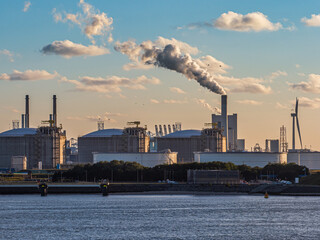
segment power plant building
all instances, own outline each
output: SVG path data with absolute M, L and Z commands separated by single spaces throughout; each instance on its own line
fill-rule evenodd
M 158 152 L 164 150 L 169 149 L 174 152 L 178 152 L 178 163 L 194 162 L 194 158 L 193 153 L 196 152 L 203 151 L 222 152 L 226 151 L 225 146 L 225 139 L 222 135 L 221 130 L 216 128 L 208 128 L 201 130 L 185 130 L 174 132 L 163 137 L 156 138 Z
M 147 134 L 145 128 L 139 127 L 129 127 L 124 129 L 104 129 L 93 132 L 78 138 L 78 158 L 80 163 L 93 162 L 93 153 L 142 153 L 149 152 L 149 144 L 150 138 Z
M 29 128 L 29 98 L 27 94 L 26 99 L 26 113 L 21 117 L 24 119 L 23 128 L 19 128 L 10 130 L 0 133 L 0 167 L 5 168 L 10 168 L 12 158 L 16 156 L 21 156 L 26 158 L 28 169 L 37 168 L 39 164 L 44 168 L 54 168 L 59 164 L 63 164 L 65 156 L 65 147 L 66 135 L 65 131 L 62 131 L 62 127 L 57 127 L 57 122 L 49 121 L 50 126 L 44 126 L 37 128 Z M 53 114 L 56 120 L 56 98 L 54 95 Z

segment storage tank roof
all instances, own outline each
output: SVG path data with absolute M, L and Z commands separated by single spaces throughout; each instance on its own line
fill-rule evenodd
M 197 130 L 189 129 L 191 130 L 186 130 L 178 131 L 171 133 L 163 137 L 166 138 L 190 138 L 192 136 L 201 136 L 201 130 Z
M 93 132 L 92 132 L 83 136 L 84 137 L 110 137 L 116 135 L 122 135 L 123 133 L 123 129 L 102 129 L 104 130 L 100 130 Z
M 35 135 L 37 133 L 37 129 L 35 128 L 20 128 L 16 129 L 13 129 L 0 133 L 0 137 L 19 137 L 27 135 Z

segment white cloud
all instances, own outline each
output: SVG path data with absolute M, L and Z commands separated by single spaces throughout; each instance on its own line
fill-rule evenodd
M 268 94 L 272 93 L 272 91 L 271 87 L 263 85 L 264 80 L 259 78 L 251 78 L 253 77 L 242 78 L 230 77 L 221 75 L 217 75 L 215 79 L 218 80 L 216 81 L 226 87 L 227 92 L 232 93 L 243 93 L 264 94 Z
M 143 75 L 142 76 L 135 78 L 130 79 L 130 78 L 114 76 L 106 77 L 95 77 L 85 76 L 80 78 L 80 80 L 70 80 L 66 78 L 62 78 L 61 81 L 70 83 L 74 85 L 77 91 L 88 91 L 104 93 L 117 92 L 117 93 L 122 92 L 122 88 L 125 88 L 137 90 L 144 90 L 146 89 L 145 85 L 149 84 L 154 85 L 160 84 L 160 80 L 154 77 L 148 78 Z
M 320 75 L 314 74 L 309 74 L 308 81 L 309 82 L 303 81 L 299 83 L 288 83 L 290 89 L 295 90 L 300 90 L 305 92 L 314 93 L 320 93 Z
M 270 80 L 274 80 L 274 79 L 279 77 L 282 76 L 287 76 L 288 75 L 287 72 L 278 70 L 278 71 L 271 73 L 271 75 L 269 77 Z
M 300 68 L 300 65 L 299 64 L 295 64 L 296 69 L 297 68 Z
M 171 92 L 179 94 L 186 94 L 186 92 L 179 88 L 175 87 L 171 87 L 170 90 Z
M 195 98 L 194 100 L 199 104 L 206 108 L 207 109 L 211 112 L 217 114 L 221 114 L 221 109 L 217 107 L 213 107 L 208 103 L 207 103 L 205 99 L 201 99 Z
M 21 72 L 17 70 L 13 70 L 13 73 L 10 74 L 4 73 L 0 75 L 0 80 L 13 80 L 11 81 L 18 80 L 32 81 L 39 80 L 49 80 L 55 78 L 59 76 L 56 72 L 52 74 L 44 70 L 27 70 L 23 72 Z
M 113 28 L 112 26 L 113 22 L 113 18 L 107 16 L 107 14 L 96 9 L 91 5 L 87 3 L 83 0 L 80 0 L 79 7 L 81 7 L 82 11 L 75 14 L 70 13 L 66 13 L 62 14 L 57 12 L 55 8 L 53 11 L 53 16 L 56 22 L 70 22 L 79 26 L 82 30 L 85 35 L 95 44 L 94 36 L 100 36 L 104 38 L 102 39 L 107 39 L 108 43 L 113 41 L 112 32 Z
M 24 6 L 23 12 L 27 12 L 28 11 L 30 6 L 31 6 L 31 2 L 29 1 L 25 1 Z
M 309 19 L 305 17 L 301 19 L 301 23 L 302 21 L 306 26 L 313 27 L 320 27 L 320 14 L 316 15 L 317 14 L 312 14 L 310 19 L 309 17 Z
M 292 108 L 288 105 L 277 102 L 275 107 L 278 109 L 290 109 Z
M 42 53 L 47 54 L 53 54 L 60 55 L 66 58 L 70 58 L 76 56 L 97 56 L 106 54 L 110 53 L 108 49 L 101 47 L 93 45 L 85 46 L 80 44 L 74 43 L 68 40 L 63 40 L 65 41 L 55 41 L 52 43 L 43 47 L 41 51 Z
M 262 102 L 257 101 L 253 100 L 237 100 L 239 101 L 235 101 L 238 103 L 248 105 L 253 105 L 257 106 L 258 105 L 262 105 Z
M 230 30 L 243 32 L 256 31 L 254 32 L 267 31 L 276 31 L 282 28 L 282 27 L 281 23 L 273 23 L 269 21 L 267 16 L 260 12 L 254 12 L 243 15 L 230 11 L 227 13 L 223 13 L 214 23 L 214 27 L 215 27 L 222 30 Z
M 159 104 L 160 102 L 158 100 L 154 99 L 150 99 L 150 102 L 154 104 Z
M 20 111 L 15 108 L 11 106 L 7 106 L 3 107 L 3 108 L 11 112 L 16 113 L 20 113 Z
M 10 62 L 14 62 L 14 54 L 8 50 L 6 49 L 2 49 L 4 50 L 0 50 L 0 55 L 4 55 L 7 56 Z
M 189 102 L 186 100 L 180 100 L 170 99 L 167 99 L 163 100 L 163 103 L 168 104 L 185 104 Z
M 168 39 L 164 38 L 160 36 L 159 36 L 157 40 L 154 42 L 156 46 L 160 47 L 164 47 L 169 44 L 176 45 L 174 46 L 178 46 L 182 53 L 187 53 L 193 55 L 200 53 L 197 47 L 193 47 L 186 43 L 175 39 L 174 38 Z

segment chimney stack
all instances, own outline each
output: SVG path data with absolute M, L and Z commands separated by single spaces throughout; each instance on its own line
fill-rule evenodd
M 53 95 L 53 126 L 56 127 L 57 127 L 57 106 L 56 99 L 57 101 L 56 95 Z
M 25 100 L 25 128 L 29 128 L 29 95 L 26 95 Z
M 222 95 L 221 98 L 221 110 L 222 122 L 221 124 L 224 129 L 223 133 L 222 134 L 225 138 L 226 136 L 226 148 L 228 151 L 228 122 L 227 105 L 227 95 Z

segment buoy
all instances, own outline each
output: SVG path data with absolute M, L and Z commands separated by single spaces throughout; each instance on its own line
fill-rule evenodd
M 267 192 L 265 192 L 264 198 L 266 198 L 266 200 L 269 196 Z

